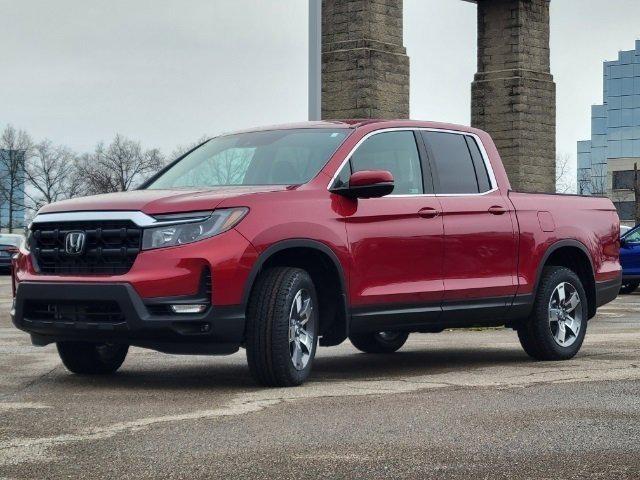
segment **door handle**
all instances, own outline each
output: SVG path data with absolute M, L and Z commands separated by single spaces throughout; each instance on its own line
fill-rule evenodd
M 489 213 L 495 215 L 502 215 L 506 213 L 507 211 L 507 209 L 505 207 L 501 206 L 493 206 L 488 209 L 488 211 Z
M 435 218 L 439 216 L 440 215 L 440 211 L 430 207 L 425 207 L 427 208 L 423 208 L 418 211 L 418 215 L 423 218 Z

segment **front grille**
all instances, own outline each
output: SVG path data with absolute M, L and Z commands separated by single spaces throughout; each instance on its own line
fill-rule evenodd
M 99 323 L 116 324 L 125 322 L 124 316 L 118 304 L 114 301 L 88 301 L 84 302 L 42 301 L 28 300 L 24 306 L 24 316 L 26 320 L 38 322 L 48 322 Z
M 132 266 L 141 248 L 142 230 L 130 220 L 122 221 L 107 221 L 40 223 L 33 225 L 30 246 L 36 260 L 39 272 L 47 274 L 63 274 L 86 275 L 92 274 L 105 275 L 119 275 L 128 272 Z M 65 242 L 67 234 L 72 232 L 84 232 L 86 236 L 84 251 L 78 255 L 67 254 L 65 247 Z

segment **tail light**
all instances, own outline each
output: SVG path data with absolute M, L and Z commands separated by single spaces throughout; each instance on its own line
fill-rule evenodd
M 12 298 L 16 297 L 17 286 L 16 271 L 16 259 L 14 258 L 11 263 L 11 280 L 12 294 Z

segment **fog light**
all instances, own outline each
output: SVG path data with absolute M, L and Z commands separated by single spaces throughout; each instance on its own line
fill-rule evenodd
M 172 311 L 177 314 L 194 314 L 201 313 L 205 311 L 208 305 L 202 304 L 177 304 L 175 305 L 169 305 Z

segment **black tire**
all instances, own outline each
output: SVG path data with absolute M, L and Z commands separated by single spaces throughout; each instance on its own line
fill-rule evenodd
M 409 334 L 401 332 L 374 332 L 372 333 L 358 334 L 350 335 L 349 338 L 352 344 L 359 350 L 365 353 L 382 354 L 386 354 L 393 353 L 400 349 L 405 343 L 408 338 Z
M 529 318 L 517 331 L 520 342 L 526 353 L 533 358 L 539 360 L 567 360 L 573 358 L 581 348 L 587 330 L 588 310 L 587 297 L 583 286 L 578 276 L 572 271 L 564 267 L 551 266 L 545 267 L 535 297 L 534 308 Z M 553 334 L 549 318 L 551 297 L 558 286 L 565 282 L 573 286 L 580 299 L 580 303 L 575 309 L 580 309 L 581 321 L 579 331 L 571 345 L 563 346 L 556 341 Z
M 73 373 L 77 374 L 90 375 L 111 374 L 117 371 L 124 361 L 127 355 L 129 346 L 116 344 L 99 344 L 84 342 L 58 342 L 57 345 L 58 352 L 64 366 Z
M 637 290 L 638 286 L 640 286 L 640 282 L 634 281 L 626 281 L 628 282 L 623 282 L 620 289 L 620 294 L 630 294 Z
M 299 385 L 306 381 L 310 374 L 317 347 L 319 321 L 318 302 L 315 287 L 309 274 L 302 269 L 289 267 L 276 267 L 267 270 L 260 275 L 250 297 L 247 312 L 246 345 L 247 360 L 251 374 L 259 384 L 272 387 L 286 387 Z M 289 336 L 290 316 L 296 295 L 303 290 L 310 296 L 312 308 L 306 329 L 312 338 L 310 351 L 306 350 L 306 365 L 296 367 L 292 358 L 294 345 L 290 344 Z

